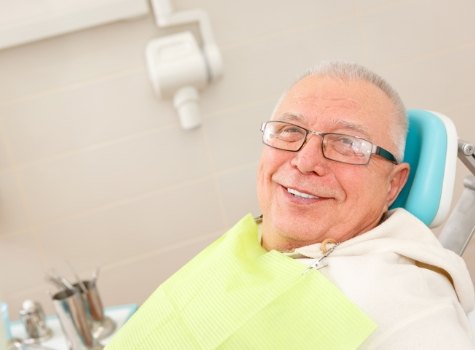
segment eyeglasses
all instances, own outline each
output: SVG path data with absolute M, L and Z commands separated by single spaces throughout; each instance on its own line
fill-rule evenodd
M 291 123 L 280 121 L 269 121 L 262 124 L 261 129 L 263 136 L 263 143 L 271 147 L 282 150 L 297 152 L 301 149 L 308 139 L 308 136 L 312 134 L 322 137 L 322 141 L 321 145 L 323 156 L 328 159 L 344 163 L 356 165 L 367 165 L 374 153 L 395 164 L 398 164 L 396 157 L 388 151 L 364 139 L 358 137 L 336 133 L 324 133 L 307 129 Z

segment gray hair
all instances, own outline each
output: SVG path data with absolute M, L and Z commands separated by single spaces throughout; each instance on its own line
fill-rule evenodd
M 397 152 L 396 156 L 401 162 L 404 154 L 408 124 L 405 107 L 397 91 L 390 86 L 383 78 L 365 67 L 355 63 L 340 61 L 325 61 L 308 70 L 295 81 L 291 86 L 308 76 L 316 76 L 327 77 L 347 81 L 364 81 L 370 83 L 384 92 L 393 104 L 396 112 L 394 118 L 395 124 L 395 128 L 392 132 L 393 137 L 393 141 L 397 148 Z M 288 91 L 288 89 L 279 100 L 275 107 L 274 112 L 278 107 Z

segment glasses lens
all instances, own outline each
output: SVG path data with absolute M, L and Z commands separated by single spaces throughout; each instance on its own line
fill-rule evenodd
M 372 144 L 368 141 L 347 135 L 339 134 L 325 134 L 323 142 L 323 151 L 326 158 L 350 164 L 368 164 L 371 154 Z
M 272 121 L 265 123 L 263 130 L 263 142 L 268 145 L 275 148 L 286 150 L 295 151 L 299 150 L 303 143 L 305 139 L 306 135 L 306 130 L 295 125 L 283 122 Z

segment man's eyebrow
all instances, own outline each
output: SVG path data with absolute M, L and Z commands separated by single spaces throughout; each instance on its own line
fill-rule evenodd
M 278 119 L 280 120 L 292 122 L 292 121 L 295 122 L 303 123 L 304 121 L 304 117 L 298 114 L 291 113 L 285 112 L 287 113 L 283 113 Z

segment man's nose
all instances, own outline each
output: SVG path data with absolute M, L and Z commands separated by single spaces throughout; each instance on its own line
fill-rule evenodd
M 290 163 L 295 166 L 303 173 L 309 173 L 314 172 L 320 175 L 324 175 L 326 168 L 326 163 L 328 160 L 323 156 L 322 143 L 322 137 L 317 134 L 309 134 L 306 141 L 300 150 L 296 152 L 294 157 Z

